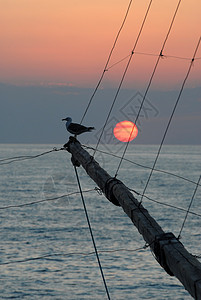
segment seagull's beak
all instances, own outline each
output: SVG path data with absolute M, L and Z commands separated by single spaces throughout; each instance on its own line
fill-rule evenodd
M 65 118 L 63 119 L 61 120 L 64 121 L 67 119 Z

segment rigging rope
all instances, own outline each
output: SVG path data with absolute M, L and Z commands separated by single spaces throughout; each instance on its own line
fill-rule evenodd
M 190 58 L 177 56 L 164 54 L 163 55 L 162 57 L 165 58 L 172 58 L 177 59 L 184 60 L 188 61 L 192 59 Z M 139 52 L 135 51 L 134 54 L 141 55 L 149 56 L 158 57 L 158 54 L 150 53 Z M 114 63 L 110 66 L 107 69 L 107 71 L 112 68 L 126 59 L 130 56 L 130 54 L 126 56 L 118 61 Z M 196 58 L 197 61 L 200 58 Z
M 78 192 L 72 192 L 68 194 L 66 194 L 59 196 L 56 197 L 43 199 L 35 201 L 19 204 L 13 205 L 11 205 L 0 207 L 0 210 L 3 210 L 13 208 L 19 208 L 27 206 L 29 206 L 41 203 L 54 201 L 64 199 L 62 198 L 68 197 L 70 196 L 79 194 L 80 192 L 76 191 Z M 84 190 L 83 193 L 91 192 L 93 191 L 97 191 L 98 188 L 96 187 L 97 188 L 86 190 Z
M 47 259 L 48 261 L 48 258 L 55 257 L 63 256 L 63 257 L 76 255 L 87 256 L 94 255 L 95 253 L 95 251 L 91 251 L 93 252 L 78 252 L 60 253 L 55 253 L 43 255 L 35 257 L 25 258 L 25 259 L 9 261 L 5 262 L 1 262 L 0 265 L 7 265 L 11 264 L 22 263 L 30 261 L 38 260 L 43 259 Z M 150 246 L 151 245 L 145 244 L 144 246 L 134 249 L 123 249 L 105 250 L 99 250 L 99 253 L 112 253 L 125 251 L 128 252 L 136 252 L 142 250 L 144 250 Z
M 181 1 L 182 0 L 179 0 L 170 25 L 166 36 L 164 41 L 159 55 L 158 54 L 158 58 L 154 67 L 154 69 L 152 73 L 147 87 L 144 95 L 137 115 L 131 132 L 127 143 L 123 152 L 122 157 L 117 168 L 117 170 L 115 176 L 115 177 L 117 176 L 124 157 L 126 153 L 128 146 L 130 142 L 131 137 L 137 122 L 141 111 L 145 101 L 147 95 L 151 85 L 157 68 L 160 60 L 163 56 L 163 51 L 165 47 L 167 41 L 172 28 L 178 11 Z
M 121 79 L 116 93 L 111 106 L 105 122 L 98 140 L 96 146 L 93 156 L 94 158 L 97 149 L 99 145 L 101 139 L 106 126 L 112 111 L 118 96 L 123 83 L 129 67 L 133 56 L 134 54 L 135 49 L 137 45 L 142 32 L 144 26 L 149 12 L 151 7 L 152 1 L 153 0 L 150 0 L 149 4 L 147 9 L 142 23 L 137 37 L 130 55 L 129 54 L 129 58 L 127 64 L 125 68 Z
M 23 160 L 27 160 L 32 159 L 48 154 L 52 152 L 64 150 L 66 149 L 62 147 L 63 148 L 57 149 L 56 147 L 49 151 L 48 151 L 32 156 L 25 155 L 23 156 L 17 156 L 8 158 L 0 159 L 0 166 L 3 164 L 9 164 L 13 162 L 17 162 Z M 175 174 L 168 171 L 158 169 L 154 169 L 154 171 L 163 173 L 168 175 L 173 176 L 188 182 L 193 184 L 197 185 L 197 182 L 194 181 L 180 175 Z M 140 167 L 147 169 L 152 169 L 152 167 L 151 167 L 137 163 L 131 160 L 124 157 L 123 160 Z M 104 151 L 99 149 L 97 149 L 97 153 L 98 152 L 108 155 L 118 158 L 120 158 L 122 157 L 111 152 Z M 95 148 L 93 147 L 82 144 L 82 147 L 93 150 L 94 152 Z M 1 162 L 7 161 L 10 160 L 9 162 L 3 163 L 1 165 Z M 68 194 L 66 196 L 70 196 Z M 201 186 L 201 184 L 198 185 Z M 65 196 L 65 195 L 64 195 L 61 197 Z M 54 199 L 55 198 L 51 199 L 54 200 Z M 41 201 L 40 199 L 39 202 Z M 46 200 L 41 200 L 44 201 Z
M 101 76 L 99 80 L 91 97 L 85 111 L 81 120 L 80 124 L 82 123 L 86 115 L 89 108 L 96 93 L 102 81 L 106 71 L 107 71 L 107 67 L 111 58 L 113 52 L 118 40 L 120 34 L 123 28 L 127 18 L 131 5 L 133 0 L 130 0 L 125 16 L 123 21 L 118 32 L 113 45 L 108 57 L 107 61 Z
M 194 181 L 180 175 L 178 175 L 174 173 L 167 171 L 159 169 L 154 169 L 154 171 L 166 174 L 183 180 L 193 184 L 196 185 L 197 185 L 197 182 Z M 140 167 L 143 168 L 148 169 L 152 169 L 152 167 L 151 167 L 137 163 L 131 160 L 124 157 L 123 160 L 124 160 L 130 163 Z M 120 158 L 121 160 L 121 156 L 115 154 L 111 152 L 104 151 L 99 149 L 97 149 L 97 153 L 98 152 L 112 156 L 116 158 Z M 90 146 L 87 146 L 82 144 L 82 147 L 93 150 L 95 150 L 95 148 Z M 198 185 L 201 186 L 201 184 Z
M 196 46 L 196 48 L 194 52 L 193 57 L 192 59 L 189 67 L 183 82 L 178 96 L 174 106 L 173 110 L 171 114 L 165 131 L 160 145 L 158 151 L 153 165 L 149 176 L 145 186 L 143 192 L 141 200 L 142 202 L 143 196 L 145 193 L 149 183 L 154 170 L 156 164 L 160 154 L 164 141 L 171 123 L 173 117 L 177 106 L 181 97 L 184 87 L 189 75 L 194 62 L 194 59 L 196 55 L 198 49 L 201 41 L 201 37 L 200 37 Z
M 181 238 L 181 233 L 183 229 L 189 213 L 190 211 L 190 209 L 192 205 L 193 201 L 197 191 L 201 178 L 201 175 L 199 178 L 193 194 L 191 200 L 189 204 L 188 210 L 187 211 L 182 225 L 178 236 L 178 239 Z
M 10 164 L 14 162 L 26 160 L 38 158 L 39 157 L 53 152 L 57 152 L 63 150 L 64 150 L 64 148 L 56 149 L 58 148 L 53 148 L 53 149 L 39 154 L 30 156 L 31 155 L 23 156 L 17 156 L 8 158 L 0 159 L 0 166 L 3 165 L 5 165 Z
M 29 202 L 28 203 L 16 204 L 0 207 L 0 210 L 3 210 L 13 208 L 19 208 L 36 204 L 53 201 L 59 200 L 69 196 L 75 195 L 81 192 L 76 191 L 78 192 L 73 192 L 59 196 L 56 197 L 43 199 Z M 32 156 L 17 156 L 8 158 L 0 159 L 0 163 L 1 161 L 5 161 L 12 160 L 9 163 L 16 161 L 20 161 L 23 160 L 36 158 L 49 153 L 56 151 L 64 150 L 64 148 L 56 149 L 58 148 L 53 148 L 53 150 L 48 151 Z M 156 203 L 163 205 L 186 212 L 201 217 L 201 215 L 197 213 L 189 211 L 183 208 L 168 204 L 161 202 L 144 195 L 144 197 L 149 200 Z M 168 175 L 173 176 L 186 181 L 190 183 L 194 184 L 197 186 L 201 186 L 200 182 L 196 182 L 194 181 L 179 175 L 163 170 L 158 169 L 154 169 L 155 172 L 160 172 Z M 140 164 L 126 158 L 123 158 L 123 160 L 143 168 L 149 169 L 153 170 L 152 169 L 151 167 Z M 99 187 L 94 187 L 96 188 L 82 191 L 84 193 L 95 191 L 99 193 L 99 194 L 103 194 Z M 111 153 L 101 150 L 98 149 L 97 151 L 117 158 L 121 158 L 121 157 L 115 154 Z M 143 194 L 140 193 L 130 188 L 128 190 L 132 191 L 138 195 L 142 196 Z M 82 144 L 83 147 L 88 149 L 95 150 L 95 148 L 88 146 Z
M 144 195 L 145 198 L 150 201 L 158 204 L 172 208 L 185 212 L 187 212 L 196 216 L 201 217 L 201 214 L 196 213 L 191 211 L 189 211 L 183 208 L 173 205 L 162 202 L 149 197 L 146 195 Z M 127 187 L 128 189 L 138 195 L 142 196 L 142 194 L 136 191 L 135 190 L 128 187 Z M 197 184 L 198 186 L 200 185 L 198 184 Z
M 41 203 L 54 201 L 63 199 L 64 198 L 75 195 L 80 194 L 79 190 L 75 192 L 72 192 L 68 194 L 66 194 L 56 197 L 43 199 L 25 203 L 13 205 L 4 206 L 0 207 L 0 211 L 3 210 L 15 208 L 21 208 L 27 206 L 29 206 Z M 146 195 L 144 195 L 145 198 L 151 201 L 159 204 L 165 206 L 169 207 L 185 212 L 189 211 L 185 209 L 180 207 L 162 202 L 159 201 L 149 197 Z M 96 187 L 93 189 L 91 189 L 82 191 L 82 193 L 94 192 L 95 191 L 100 195 L 102 195 L 102 191 L 100 188 Z M 142 196 L 142 194 L 133 189 L 132 189 L 128 187 L 129 190 L 140 196 Z M 196 216 L 201 217 L 201 214 L 191 211 L 187 212 Z M 195 183 L 199 186 L 201 186 L 201 184 L 197 183 Z
M 91 237 L 95 252 L 98 263 L 102 278 L 104 284 L 108 299 L 110 300 L 110 297 L 108 289 L 104 275 L 103 271 L 99 257 L 95 241 L 93 234 L 92 228 L 90 222 L 87 210 L 83 195 L 81 186 L 77 170 L 76 166 L 74 166 L 74 168 L 78 185 L 84 209 L 84 210 L 88 225 Z

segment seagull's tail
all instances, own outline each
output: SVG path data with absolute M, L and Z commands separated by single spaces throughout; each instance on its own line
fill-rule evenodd
M 88 127 L 88 131 L 90 132 L 96 128 L 93 127 Z

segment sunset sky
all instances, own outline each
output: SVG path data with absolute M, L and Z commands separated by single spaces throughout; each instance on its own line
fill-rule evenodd
M 95 86 L 102 72 L 117 33 L 125 15 L 129 2 L 124 0 L 103 0 L 99 1 L 89 0 L 0 0 L 0 35 L 1 39 L 0 54 L 0 82 L 24 85 L 50 84 L 54 83 L 72 86 L 91 87 Z M 163 54 L 191 59 L 201 32 L 201 0 L 183 0 L 181 4 Z M 139 52 L 158 55 L 160 51 L 178 2 L 174 0 L 153 0 L 148 17 L 135 52 Z M 136 0 L 132 3 L 126 23 L 122 31 L 109 66 L 114 64 L 131 53 L 134 44 L 146 11 L 149 1 Z M 165 58 L 160 62 L 153 85 L 170 89 L 182 81 L 189 64 L 188 60 L 172 58 Z M 145 85 L 150 77 L 157 57 L 139 54 L 135 54 L 133 58 L 125 82 L 125 87 L 134 87 Z M 114 66 L 107 72 L 103 84 L 108 87 L 118 83 L 128 60 L 124 61 Z M 188 82 L 189 85 L 196 86 L 200 85 L 201 71 L 201 58 L 195 63 Z M 196 56 L 201 57 L 201 46 Z
M 118 32 L 124 19 L 130 0 L 0 0 L 0 143 L 63 143 L 68 135 L 61 120 L 70 115 L 75 123 L 80 121 L 103 71 Z M 139 130 L 137 138 L 132 143 L 160 143 L 170 115 L 191 62 L 196 46 L 201 35 L 201 0 L 182 0 L 163 52 L 163 56 L 160 60 L 153 79 L 137 124 Z M 103 138 L 106 144 L 110 142 L 110 138 L 114 137 L 112 129 L 118 123 L 125 120 L 134 122 L 157 60 L 166 37 L 179 0 L 153 0 L 144 26 L 140 36 L 133 56 L 108 122 Z M 133 0 L 125 23 L 113 52 L 102 81 L 84 120 L 84 124 L 96 127 L 95 133 L 81 136 L 81 140 L 87 138 L 91 142 L 96 143 L 117 90 L 132 50 L 134 46 L 149 4 L 150 0 Z M 177 109 L 166 139 L 166 143 L 194 144 L 201 143 L 200 129 L 201 97 L 201 44 L 183 92 Z

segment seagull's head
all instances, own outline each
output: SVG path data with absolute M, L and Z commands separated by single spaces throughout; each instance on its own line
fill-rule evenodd
M 62 121 L 68 121 L 66 122 L 70 121 L 71 123 L 72 119 L 69 117 L 65 117 L 67 118 L 63 118 Z

